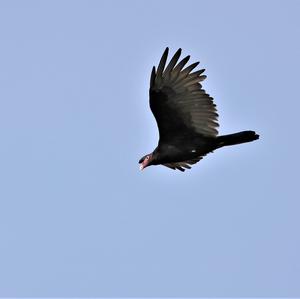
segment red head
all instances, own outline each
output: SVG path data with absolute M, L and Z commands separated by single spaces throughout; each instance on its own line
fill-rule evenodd
M 147 155 L 146 155 L 139 160 L 140 165 L 141 163 L 140 167 L 140 170 L 142 170 L 148 166 L 150 166 L 152 161 L 152 153 Z

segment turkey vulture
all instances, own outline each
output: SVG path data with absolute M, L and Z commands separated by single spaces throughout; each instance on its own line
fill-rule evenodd
M 151 165 L 163 165 L 174 170 L 186 171 L 184 169 L 190 169 L 192 165 L 198 162 L 207 154 L 221 147 L 254 141 L 260 137 L 253 131 L 245 131 L 228 135 L 218 136 L 217 110 L 212 98 L 205 91 L 199 82 L 203 81 L 206 77 L 204 74 L 204 69 L 192 72 L 200 62 L 193 63 L 184 68 L 188 61 L 190 56 L 184 58 L 178 63 L 181 53 L 181 49 L 178 50 L 172 58 L 167 66 L 166 65 L 169 49 L 166 48 L 159 63 L 157 70 L 153 66 L 150 81 L 150 88 L 149 92 L 150 100 L 150 108 L 156 120 L 159 132 L 159 140 L 158 145 L 153 152 L 142 157 L 139 161 L 141 170 Z

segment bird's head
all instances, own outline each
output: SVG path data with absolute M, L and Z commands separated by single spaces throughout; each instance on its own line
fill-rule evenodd
M 147 167 L 151 165 L 153 160 L 153 154 L 151 153 L 149 154 L 148 154 L 144 156 L 139 160 L 140 166 L 140 170 L 142 170 Z

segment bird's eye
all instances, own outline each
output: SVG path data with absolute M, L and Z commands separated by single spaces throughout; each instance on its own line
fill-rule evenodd
M 146 156 L 146 160 L 150 159 L 149 158 L 149 156 Z

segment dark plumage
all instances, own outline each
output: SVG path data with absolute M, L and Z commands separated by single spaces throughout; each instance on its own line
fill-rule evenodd
M 153 67 L 150 80 L 150 107 L 157 122 L 160 137 L 157 148 L 150 154 L 146 155 L 139 160 L 142 169 L 148 166 L 161 164 L 172 169 L 176 169 L 184 171 L 200 160 L 208 153 L 220 147 L 248 142 L 258 139 L 260 137 L 253 131 L 245 131 L 228 135 L 218 136 L 217 126 L 219 126 L 217 120 L 218 116 L 216 106 L 213 102 L 213 98 L 206 93 L 199 82 L 203 81 L 206 77 L 203 73 L 204 69 L 193 72 L 192 71 L 200 62 L 194 63 L 184 68 L 188 61 L 190 56 L 185 57 L 178 63 L 179 58 L 181 54 L 181 48 L 177 51 L 166 67 L 166 63 L 169 49 L 166 47 L 159 64 L 157 70 Z

